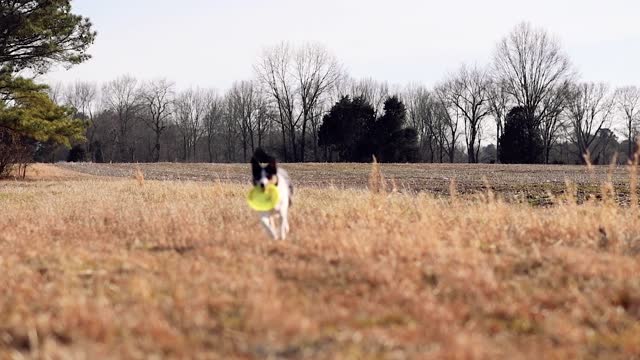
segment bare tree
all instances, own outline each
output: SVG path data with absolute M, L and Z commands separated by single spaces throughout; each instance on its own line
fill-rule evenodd
M 327 96 L 332 87 L 339 81 L 342 76 L 343 72 L 335 57 L 329 53 L 327 49 L 317 44 L 303 46 L 296 52 L 294 68 L 294 72 L 298 85 L 298 92 L 300 99 L 302 118 L 302 122 L 300 152 L 299 161 L 305 161 L 305 143 L 308 126 L 318 114 L 318 106 L 324 96 Z
M 231 96 L 228 92 L 223 101 L 223 119 L 222 117 L 223 125 L 223 136 L 224 140 L 225 156 L 227 162 L 231 162 L 236 160 L 235 153 L 236 139 L 238 135 L 237 122 L 234 120 L 239 116 L 236 114 L 237 108 Z
M 418 144 L 420 155 L 423 159 L 426 157 L 424 153 L 426 141 L 426 125 L 422 118 L 424 106 L 422 105 L 429 96 L 428 91 L 423 86 L 417 85 L 408 85 L 400 95 L 400 99 L 406 107 L 406 116 L 408 125 L 412 128 L 416 130 L 418 137 Z
M 565 110 L 568 105 L 568 101 L 570 96 L 570 87 L 568 83 L 563 83 L 553 89 L 548 96 L 543 99 L 543 108 L 545 112 L 538 125 L 542 136 L 543 150 L 543 155 L 544 163 L 548 164 L 550 160 L 551 149 L 555 146 L 562 131 L 567 125 L 567 121 L 565 115 Z
M 297 108 L 296 91 L 296 80 L 291 71 L 293 52 L 288 44 L 283 43 L 277 46 L 265 49 L 261 58 L 255 68 L 259 81 L 272 98 L 278 111 L 279 118 L 278 122 L 281 127 L 283 146 L 283 154 L 286 162 L 289 158 L 287 148 L 287 135 L 291 144 L 292 156 L 291 160 L 296 161 L 297 148 L 296 133 L 302 114 Z
M 457 128 L 457 119 L 455 127 L 451 125 L 451 118 L 447 109 L 441 101 L 435 99 L 432 103 L 433 113 L 433 121 L 429 123 L 432 128 L 431 130 L 435 139 L 437 139 L 438 162 L 443 163 L 444 159 L 445 149 L 447 149 L 450 158 L 450 162 L 453 162 L 455 155 L 454 150 L 457 142 L 455 134 L 456 130 L 451 131 L 453 142 L 449 144 L 447 136 L 448 130 Z
M 233 84 L 229 92 L 229 100 L 234 108 L 232 115 L 240 132 L 243 152 L 243 161 L 248 161 L 248 151 L 252 152 L 255 148 L 255 133 L 257 128 L 260 102 L 260 94 L 258 88 L 255 86 L 253 81 L 241 81 Z
M 174 112 L 175 121 L 182 139 L 183 161 L 197 161 L 197 144 L 203 132 L 203 121 L 208 109 L 207 104 L 208 95 L 206 91 L 198 88 L 199 89 L 189 89 L 178 94 L 175 101 Z
M 547 116 L 553 116 L 554 112 L 549 110 L 546 106 L 552 106 L 553 101 L 544 101 L 548 98 L 552 97 L 557 90 L 573 80 L 574 74 L 569 59 L 561 50 L 559 42 L 548 35 L 544 30 L 532 28 L 528 23 L 521 23 L 506 37 L 499 43 L 494 56 L 493 67 L 494 77 L 505 87 L 505 91 L 509 94 L 514 105 L 523 107 L 529 117 L 535 120 L 536 124 L 543 122 Z
M 65 100 L 65 88 L 62 82 L 58 81 L 48 85 L 48 87 L 46 91 L 50 98 L 53 102 L 60 105 L 64 104 Z
M 442 131 L 441 138 L 446 152 L 449 158 L 449 162 L 452 163 L 455 161 L 455 152 L 460 136 L 460 131 L 459 127 L 461 115 L 460 110 L 450 100 L 448 94 L 452 91 L 448 88 L 452 85 L 449 83 L 445 83 L 438 85 L 435 89 L 435 93 L 440 103 L 443 110 L 443 114 L 446 118 Z
M 310 115 L 311 135 L 312 135 L 313 153 L 314 161 L 316 162 L 320 161 L 319 155 L 320 157 L 318 142 L 319 144 L 319 132 L 323 116 L 330 109 L 329 102 L 330 97 L 326 97 L 321 101 L 317 103 L 311 111 Z
M 116 116 L 115 147 L 118 161 L 135 161 L 135 140 L 131 134 L 131 132 L 137 120 L 140 108 L 140 101 L 138 80 L 128 75 L 126 75 L 109 82 L 104 85 L 102 91 L 102 97 L 105 108 L 113 112 Z
M 281 127 L 285 160 L 289 154 L 286 146 L 287 136 L 291 147 L 291 160 L 296 161 L 305 161 L 307 135 L 309 128 L 319 115 L 319 105 L 325 96 L 329 96 L 331 89 L 341 80 L 342 70 L 334 56 L 330 54 L 327 49 L 317 44 L 305 45 L 295 50 L 285 42 L 277 46 L 266 49 L 255 68 L 259 81 L 271 98 L 278 112 L 279 119 L 277 122 Z
M 480 149 L 482 122 L 489 113 L 490 109 L 489 104 L 489 80 L 486 72 L 475 67 L 470 69 L 463 65 L 460 70 L 449 79 L 441 89 L 440 95 L 444 98 L 445 103 L 454 108 L 454 110 L 462 116 L 464 123 L 464 130 L 468 161 L 471 163 L 477 163 Z
M 98 89 L 96 83 L 78 81 L 67 86 L 64 96 L 65 100 L 65 103 L 73 108 L 75 113 L 74 117 L 83 119 L 88 122 L 86 131 L 87 143 L 87 151 L 94 161 L 94 153 L 96 145 L 95 141 L 97 129 L 97 124 L 95 124 L 95 115 L 97 111 L 98 101 Z
M 443 139 L 444 127 L 447 121 L 447 115 L 436 95 L 435 95 L 422 86 L 417 86 L 408 88 L 403 99 L 407 107 L 407 113 L 409 126 L 415 129 L 418 133 L 418 138 L 419 146 L 423 159 L 430 162 L 443 161 L 444 145 Z
M 568 115 L 570 119 L 572 127 L 572 139 L 577 147 L 581 159 L 590 150 L 593 143 L 603 128 L 607 128 L 612 118 L 615 103 L 613 97 L 608 94 L 609 90 L 607 85 L 603 84 L 584 83 L 572 86 L 571 90 L 571 94 L 568 101 Z
M 118 138 L 118 124 L 115 113 L 107 108 L 105 108 L 103 102 L 100 102 L 100 108 L 96 112 L 94 116 L 94 120 L 87 130 L 87 137 L 91 139 L 93 154 L 93 161 L 97 162 L 112 161 L 119 161 L 116 157 L 116 141 Z
M 351 96 L 351 88 L 354 80 L 347 76 L 346 71 L 334 84 L 330 90 L 327 99 L 328 105 L 332 105 L 336 103 L 345 96 L 347 95 Z
M 383 111 L 384 103 L 390 95 L 389 85 L 385 82 L 379 82 L 371 78 L 366 78 L 358 80 L 351 80 L 349 86 L 349 93 L 353 98 L 360 97 L 364 98 L 367 102 L 373 106 L 376 116 L 380 114 Z
M 94 113 L 97 99 L 98 99 L 98 93 L 97 86 L 95 83 L 78 81 L 67 86 L 63 95 L 65 103 L 73 108 L 76 117 L 83 117 L 88 119 L 92 117 Z
M 144 84 L 141 93 L 141 105 L 143 109 L 141 118 L 145 125 L 154 133 L 154 143 L 152 153 L 152 162 L 158 162 L 160 158 L 161 142 L 161 138 L 163 133 L 169 124 L 172 113 L 172 104 L 174 100 L 174 83 L 164 79 L 157 79 Z
M 258 147 L 262 147 L 266 137 L 268 133 L 271 129 L 272 124 L 277 122 L 275 120 L 277 116 L 272 110 L 266 98 L 264 93 L 258 91 L 255 103 L 255 107 L 257 112 L 255 119 L 255 134 Z
M 493 79 L 489 87 L 489 104 L 490 112 L 493 117 L 496 124 L 496 152 L 495 163 L 499 163 L 500 149 L 500 139 L 504 128 L 506 117 L 509 111 L 510 105 L 510 101 L 505 82 L 499 79 Z
M 223 99 L 215 92 L 211 91 L 207 99 L 207 110 L 204 119 L 204 135 L 206 136 L 207 144 L 207 149 L 209 158 L 209 162 L 214 162 L 214 144 L 215 138 L 221 127 L 224 114 L 224 106 Z
M 615 99 L 617 107 L 624 114 L 625 127 L 624 131 L 628 141 L 628 145 L 627 154 L 630 160 L 633 157 L 634 145 L 637 132 L 636 126 L 640 119 L 640 88 L 633 86 L 625 86 L 617 89 L 615 93 Z

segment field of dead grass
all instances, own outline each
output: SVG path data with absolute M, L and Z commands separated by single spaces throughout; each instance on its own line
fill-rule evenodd
M 3 290 L 0 299 L 0 358 L 60 358 L 83 359 L 110 358 L 338 358 L 342 359 L 469 358 L 549 359 L 586 358 L 628 359 L 640 357 L 640 212 L 636 206 L 622 206 L 610 195 L 577 204 L 575 187 L 569 184 L 567 194 L 554 196 L 549 207 L 533 207 L 527 202 L 504 202 L 491 190 L 472 196 L 437 197 L 425 192 L 405 191 L 373 193 L 363 187 L 298 185 L 291 215 L 292 236 L 285 242 L 269 241 L 245 202 L 246 184 L 215 181 L 153 180 L 143 165 L 144 178 L 87 176 L 72 177 L 68 165 L 63 176 L 42 164 L 40 179 L 0 182 L 0 270 Z M 307 176 L 292 169 L 293 176 Z

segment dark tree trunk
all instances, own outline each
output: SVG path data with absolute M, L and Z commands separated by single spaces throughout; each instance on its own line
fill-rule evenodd
M 499 138 L 500 140 L 501 132 L 501 128 L 500 123 L 498 120 L 496 123 L 496 149 L 495 162 L 496 164 L 499 163 L 500 147 Z
M 210 134 L 207 138 L 207 147 L 209 159 L 210 164 L 211 163 L 213 163 L 213 156 L 212 141 L 212 137 Z
M 308 119 L 308 114 L 305 113 L 303 116 L 303 122 L 301 138 L 301 150 L 299 160 L 300 162 L 304 162 L 305 160 L 306 131 Z
M 288 156 L 286 140 L 286 131 L 285 127 L 284 122 L 281 122 L 281 128 L 282 140 L 283 156 L 286 163 L 288 160 Z
M 295 132 L 295 128 L 292 123 L 289 130 L 290 134 L 290 136 L 289 136 L 292 148 L 293 159 L 292 160 L 293 162 L 297 162 L 298 158 L 297 154 L 297 148 Z
M 160 140 L 161 136 L 160 132 L 156 132 L 155 143 L 154 149 L 153 162 L 159 162 L 160 156 L 161 143 Z

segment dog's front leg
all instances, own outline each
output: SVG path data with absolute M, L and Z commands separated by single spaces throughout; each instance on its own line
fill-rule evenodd
M 269 213 L 262 213 L 261 216 L 261 222 L 263 226 L 268 233 L 273 239 L 277 240 L 278 236 L 276 232 L 273 224 L 273 220 Z

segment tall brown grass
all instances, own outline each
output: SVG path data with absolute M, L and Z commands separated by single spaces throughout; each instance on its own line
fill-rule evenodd
M 377 161 L 375 154 L 372 158 L 372 162 L 371 171 L 369 177 L 369 189 L 372 193 L 377 194 L 386 192 L 386 182 L 381 170 L 380 165 Z
M 640 236 L 637 213 L 615 202 L 593 199 L 582 204 L 569 200 L 544 208 L 499 201 L 499 196 L 455 197 L 455 203 L 423 193 L 395 192 L 376 197 L 373 208 L 371 192 L 383 193 L 382 169 L 374 162 L 369 191 L 298 187 L 291 217 L 292 233 L 286 242 L 270 242 L 244 201 L 247 186 L 211 182 L 138 181 L 91 178 L 57 181 L 0 183 L 0 266 L 4 290 L 0 302 L 0 358 L 339 358 L 343 359 L 408 358 L 636 358 L 640 356 Z M 568 181 L 566 197 L 575 199 L 574 189 Z M 451 182 L 451 195 L 457 194 L 455 183 Z
M 616 193 L 614 184 L 613 179 L 613 174 L 617 165 L 618 155 L 619 154 L 615 153 L 611 160 L 607 173 L 607 179 L 602 183 L 601 188 L 601 197 L 603 202 L 610 206 L 614 205 L 616 198 Z
M 144 186 L 145 178 L 144 180 L 144 175 L 140 168 L 141 167 L 137 167 L 135 173 L 134 172 L 134 177 L 137 182 L 139 186 Z
M 628 170 L 629 168 L 630 198 L 630 202 L 632 209 L 636 210 L 638 206 L 638 197 L 637 193 L 638 183 L 638 166 L 640 162 L 640 136 L 636 138 L 636 150 L 634 153 L 633 158 L 629 161 Z

